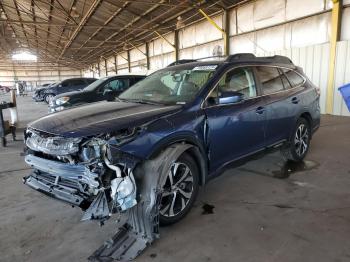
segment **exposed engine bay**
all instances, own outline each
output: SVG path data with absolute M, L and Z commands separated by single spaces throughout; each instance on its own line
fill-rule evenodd
M 174 161 L 186 150 L 192 146 L 187 144 L 176 144 L 168 148 L 157 157 L 151 160 L 143 161 L 132 155 L 118 150 L 116 140 L 121 141 L 120 137 L 102 136 L 90 138 L 63 138 L 40 132 L 29 128 L 25 135 L 25 143 L 28 148 L 25 160 L 33 169 L 32 173 L 24 178 L 24 183 L 36 190 L 57 199 L 62 200 L 72 205 L 81 207 L 84 212 L 81 220 L 98 220 L 101 225 L 115 213 L 124 217 L 125 224 L 119 225 L 116 234 L 89 257 L 89 261 L 128 261 L 134 258 L 159 236 L 159 210 L 162 193 L 162 185 L 165 181 L 167 172 Z
M 51 136 L 45 136 L 41 133 L 32 130 L 28 130 L 26 136 L 26 145 L 31 151 L 26 155 L 25 161 L 34 168 L 33 173 L 24 179 L 26 184 L 38 190 L 43 191 L 55 197 L 71 204 L 79 206 L 86 211 L 82 220 L 94 219 L 102 221 L 109 218 L 112 213 L 122 212 L 136 205 L 136 186 L 134 177 L 131 166 L 121 162 L 114 163 L 111 159 L 110 145 L 107 137 L 81 138 L 66 138 Z

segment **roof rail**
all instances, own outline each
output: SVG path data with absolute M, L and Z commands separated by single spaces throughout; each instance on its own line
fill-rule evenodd
M 288 57 L 284 56 L 276 55 L 272 56 L 260 57 L 256 57 L 254 54 L 250 53 L 237 53 L 239 54 L 229 55 L 226 60 L 228 62 L 240 62 L 238 61 L 245 62 L 271 62 L 283 64 L 292 64 L 293 66 L 293 63 Z
M 197 60 L 193 59 L 182 59 L 178 60 L 169 64 L 167 67 L 178 65 L 183 64 L 195 62 L 197 62 Z

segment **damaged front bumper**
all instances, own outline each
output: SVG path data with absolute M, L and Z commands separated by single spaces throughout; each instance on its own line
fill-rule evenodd
M 102 223 L 114 213 L 118 213 L 125 217 L 125 224 L 121 225 L 113 238 L 105 243 L 89 257 L 89 261 L 129 261 L 136 257 L 159 236 L 159 209 L 162 193 L 162 187 L 171 165 L 189 146 L 183 144 L 175 145 L 167 149 L 155 159 L 140 162 L 136 162 L 134 158 L 126 153 L 113 151 L 113 156 L 107 157 L 111 153 L 108 149 L 108 143 L 104 140 L 94 138 L 90 140 L 79 142 L 79 150 L 75 149 L 77 141 L 65 141 L 60 138 L 47 138 L 43 136 L 33 135 L 26 138 L 26 145 L 31 149 L 25 158 L 26 163 L 32 166 L 33 170 L 31 174 L 24 178 L 24 183 L 34 189 L 52 197 L 80 207 L 85 211 L 82 220 L 97 220 Z M 52 154 L 50 150 L 61 153 L 61 155 Z

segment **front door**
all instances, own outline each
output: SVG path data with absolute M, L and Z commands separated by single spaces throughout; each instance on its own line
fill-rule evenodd
M 264 148 L 265 144 L 264 138 L 265 114 L 265 110 L 263 98 L 259 96 L 259 91 L 258 91 L 254 75 L 254 68 L 245 67 L 228 70 L 224 75 L 219 82 L 216 88 L 212 91 L 204 104 L 204 109 L 207 117 L 208 125 L 208 145 L 210 153 L 211 172 L 234 160 L 258 151 Z M 219 97 L 226 92 L 237 92 L 243 94 L 243 101 L 229 104 L 219 104 Z

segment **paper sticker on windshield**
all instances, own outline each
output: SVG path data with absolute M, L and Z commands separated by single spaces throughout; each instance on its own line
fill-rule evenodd
M 193 68 L 192 71 L 203 71 L 201 70 L 206 71 L 215 70 L 217 67 L 217 65 L 208 65 L 204 66 L 198 66 Z

